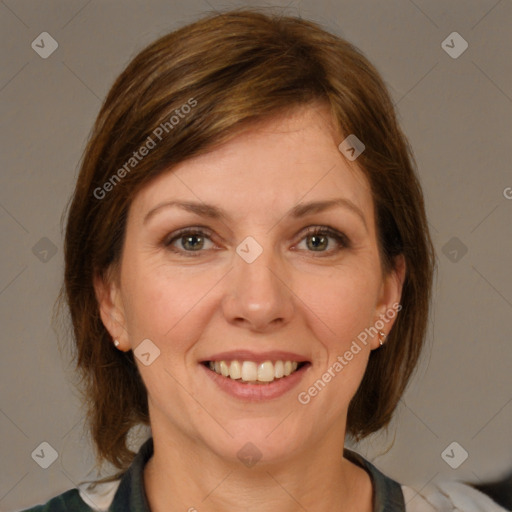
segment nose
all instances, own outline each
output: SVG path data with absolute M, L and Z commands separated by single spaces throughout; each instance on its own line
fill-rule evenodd
M 229 323 L 257 332 L 269 332 L 281 328 L 289 322 L 294 312 L 294 294 L 290 288 L 291 282 L 290 276 L 278 262 L 270 249 L 265 249 L 255 261 L 249 263 L 237 255 L 235 255 L 234 267 L 227 277 L 228 281 L 225 295 L 222 302 L 223 313 Z

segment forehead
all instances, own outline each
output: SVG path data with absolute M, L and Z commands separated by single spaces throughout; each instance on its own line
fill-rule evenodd
M 373 216 L 373 203 L 368 180 L 356 163 L 347 161 L 337 148 L 344 137 L 334 126 L 326 106 L 298 108 L 283 114 L 247 126 L 230 140 L 208 153 L 184 161 L 158 176 L 138 193 L 133 201 L 132 208 L 142 214 L 162 202 L 176 199 L 198 201 L 216 205 L 234 215 L 249 215 L 253 218 L 263 218 L 269 212 L 286 211 L 299 203 L 343 197 L 351 201 L 364 211 L 369 222 Z

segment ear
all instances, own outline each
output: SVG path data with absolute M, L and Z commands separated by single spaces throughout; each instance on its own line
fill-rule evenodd
M 130 346 L 126 326 L 125 313 L 121 297 L 119 282 L 118 278 L 114 275 L 115 271 L 109 270 L 101 274 L 95 274 L 93 280 L 93 284 L 102 322 L 114 341 L 115 340 L 119 341 L 118 349 L 124 351 L 130 350 Z
M 402 308 L 400 304 L 403 286 L 406 274 L 405 257 L 401 254 L 395 257 L 394 268 L 384 275 L 376 308 L 373 325 L 377 331 L 383 332 L 388 337 L 399 312 Z M 380 344 L 379 340 L 381 338 L 378 334 L 372 338 L 372 349 L 379 348 Z

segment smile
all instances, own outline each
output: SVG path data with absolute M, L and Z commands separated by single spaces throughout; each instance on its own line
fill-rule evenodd
M 270 383 L 276 380 L 288 377 L 307 363 L 287 360 L 286 361 L 278 360 L 274 362 L 269 360 L 258 363 L 254 361 L 247 360 L 241 361 L 235 360 L 231 361 L 221 360 L 219 361 L 207 361 L 203 363 L 211 370 L 218 374 L 233 380 L 250 384 L 262 383 L 260 384 Z

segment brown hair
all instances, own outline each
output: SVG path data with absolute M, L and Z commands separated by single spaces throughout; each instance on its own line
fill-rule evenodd
M 425 338 L 435 258 L 426 220 L 423 198 L 410 149 L 396 119 L 393 104 L 377 71 L 354 46 L 307 20 L 242 9 L 211 15 L 160 38 L 138 54 L 116 80 L 102 106 L 83 155 L 79 176 L 70 206 L 65 237 L 65 278 L 61 298 L 69 307 L 76 346 L 74 350 L 89 426 L 99 462 L 106 459 L 124 472 L 136 454 L 126 445 L 131 427 L 149 423 L 147 393 L 131 352 L 118 352 L 101 320 L 92 280 L 115 266 L 121 253 L 128 208 L 138 190 L 159 174 L 168 171 L 173 165 L 216 148 L 252 122 L 264 120 L 302 105 L 317 105 L 319 101 L 327 105 L 341 134 L 355 134 L 367 147 L 356 161 L 371 183 L 383 270 L 393 269 L 395 255 L 403 254 L 407 270 L 402 293 L 402 309 L 384 347 L 371 353 L 366 373 L 348 409 L 347 433 L 357 440 L 387 426 L 417 363 Z M 133 153 L 156 138 L 160 126 L 161 140 L 139 161 Z

